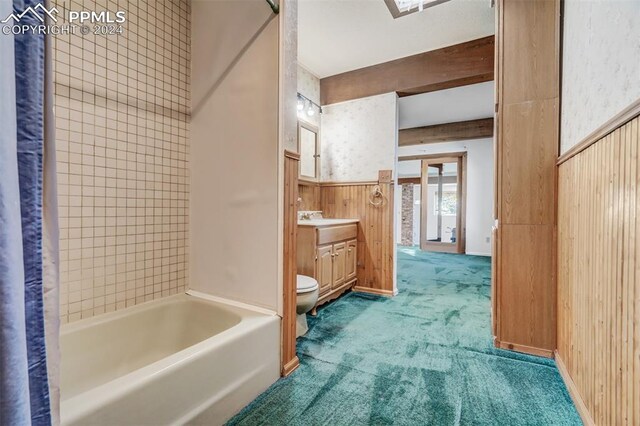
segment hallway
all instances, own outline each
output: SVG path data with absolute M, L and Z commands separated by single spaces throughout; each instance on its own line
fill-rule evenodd
M 424 252 L 408 247 L 398 247 L 398 296 L 387 298 L 353 292 L 318 311 L 318 316 L 310 319 L 310 332 L 297 342 L 301 367 L 290 376 L 280 380 L 228 423 L 232 425 L 363 425 L 367 424 L 434 425 L 480 424 L 489 425 L 576 425 L 581 423 L 553 361 L 495 349 L 491 343 L 490 322 L 490 258 Z

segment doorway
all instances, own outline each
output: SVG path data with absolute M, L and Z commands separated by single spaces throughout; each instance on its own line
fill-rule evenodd
M 401 221 L 411 221 L 408 227 L 413 230 L 412 235 L 402 239 L 410 242 L 403 245 L 416 245 L 423 251 L 429 251 L 465 254 L 466 244 L 466 166 L 467 152 L 455 152 L 453 153 L 398 157 L 399 161 L 411 165 L 408 169 L 416 170 L 414 177 L 398 178 L 402 194 L 406 193 L 405 189 L 410 189 L 410 200 L 405 200 L 405 195 L 400 196 L 399 204 Z M 404 206 L 405 202 L 413 205 L 409 209 Z
M 424 251 L 431 251 L 455 253 L 465 253 L 465 212 L 466 188 L 465 181 L 466 153 L 458 153 L 450 156 L 423 159 L 421 163 L 421 178 L 420 191 L 421 195 L 420 210 L 420 248 Z

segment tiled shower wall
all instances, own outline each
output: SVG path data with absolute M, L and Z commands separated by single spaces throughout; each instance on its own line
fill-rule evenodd
M 83 1 L 53 1 L 62 14 L 64 9 L 98 11 L 127 11 L 123 34 L 103 36 L 59 35 L 53 37 L 56 129 L 60 223 L 61 287 L 61 321 L 66 322 L 89 317 L 184 291 L 188 283 L 190 55 L 190 4 L 189 0 Z

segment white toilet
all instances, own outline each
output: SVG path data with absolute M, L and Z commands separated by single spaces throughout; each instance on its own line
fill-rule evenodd
M 314 307 L 318 299 L 318 283 L 314 278 L 303 275 L 297 275 L 297 308 L 296 306 L 297 316 L 296 337 L 304 335 L 308 330 L 306 314 Z

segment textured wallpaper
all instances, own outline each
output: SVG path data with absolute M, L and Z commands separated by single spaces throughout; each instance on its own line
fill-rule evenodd
M 397 94 L 390 93 L 322 107 L 323 108 L 321 146 L 321 180 L 326 181 L 366 181 L 377 180 L 379 170 L 394 170 L 397 130 Z
M 319 78 L 314 75 L 309 71 L 302 66 L 298 65 L 298 92 L 299 92 L 313 101 L 319 104 L 320 102 L 320 83 Z
M 298 38 L 297 34 L 298 30 L 298 0 L 288 0 L 281 3 L 283 17 L 281 21 L 282 29 L 285 35 L 281 49 L 284 74 L 282 82 L 283 86 L 282 91 L 284 95 L 283 142 L 284 148 L 290 151 L 297 152 L 297 120 L 295 115 L 297 110 L 297 100 L 298 70 L 297 60 Z
M 298 64 L 297 69 L 298 92 L 310 99 L 315 103 L 320 104 L 320 80 L 309 71 Z M 316 112 L 313 116 L 309 116 L 303 111 L 297 113 L 300 119 L 310 123 L 316 127 L 320 127 L 320 115 Z
M 604 123 L 640 97 L 640 0 L 599 1 L 587 0 L 564 0 L 564 20 L 561 136 L 561 152 L 566 151 Z

